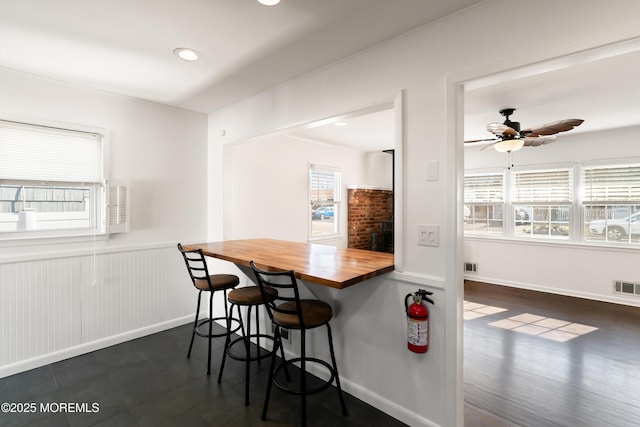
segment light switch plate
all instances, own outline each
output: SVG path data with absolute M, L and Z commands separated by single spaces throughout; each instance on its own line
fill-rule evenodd
M 418 245 L 425 246 L 439 246 L 439 225 L 418 225 L 418 230 L 419 234 L 418 239 Z
M 431 161 L 433 162 L 428 162 L 426 166 L 426 173 L 427 181 L 438 181 L 439 171 L 439 162 L 437 161 Z

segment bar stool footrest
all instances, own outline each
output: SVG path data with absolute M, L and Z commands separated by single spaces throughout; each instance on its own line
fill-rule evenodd
M 224 321 L 226 324 L 227 318 L 223 316 L 221 317 L 208 318 L 200 320 L 194 330 L 196 335 L 207 338 L 209 337 L 208 326 L 209 322 Z M 223 326 L 216 323 L 213 325 L 214 327 L 218 326 L 224 329 L 224 332 L 216 333 L 212 333 L 210 337 L 215 338 L 222 337 L 227 335 L 226 327 Z M 240 329 L 240 324 L 239 320 L 235 318 L 231 318 L 231 323 L 236 322 L 237 326 L 228 333 L 234 333 Z M 206 325 L 208 328 L 201 328 Z
M 314 363 L 324 366 L 328 371 L 330 375 L 330 379 L 324 380 L 314 376 L 321 383 L 319 386 L 312 388 L 308 388 L 304 392 L 305 394 L 315 394 L 327 389 L 331 386 L 335 378 L 335 372 L 332 366 L 325 361 L 317 358 L 311 358 L 307 357 L 305 360 L 305 364 Z M 280 382 L 278 376 L 278 372 L 286 367 L 286 366 L 291 365 L 296 362 L 300 362 L 302 358 L 296 358 L 292 359 L 289 359 L 277 366 L 273 373 L 273 383 L 280 389 L 288 393 L 299 395 L 304 393 L 298 388 L 292 388 L 291 385 L 286 385 Z M 300 376 L 306 374 L 305 372 L 300 372 Z M 298 365 L 293 367 L 299 369 Z M 298 381 L 295 382 L 299 385 Z
M 245 343 L 245 337 L 238 337 L 230 342 L 227 351 L 227 355 L 233 359 L 241 361 L 246 361 L 248 362 L 261 360 L 272 355 L 275 347 L 271 350 L 266 349 L 261 347 L 258 356 L 258 344 L 250 343 L 250 353 L 256 353 L 255 355 L 251 354 L 247 357 Z M 274 339 L 272 336 L 263 334 L 252 334 L 248 336 L 248 338 L 265 339 L 270 340 L 274 343 Z M 242 344 L 242 354 L 239 354 L 232 352 L 232 348 L 238 343 Z

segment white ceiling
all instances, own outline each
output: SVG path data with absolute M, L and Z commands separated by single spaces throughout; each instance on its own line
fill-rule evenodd
M 290 136 L 311 142 L 327 143 L 367 152 L 394 149 L 394 125 L 395 113 L 391 106 L 383 107 L 374 107 L 368 110 L 338 116 L 300 127 L 294 130 L 285 132 Z M 345 126 L 336 126 L 341 123 Z
M 475 89 L 465 91 L 465 140 L 492 138 L 492 134 L 486 131 L 486 124 L 493 122 L 503 122 L 504 118 L 499 114 L 499 110 L 506 107 L 512 107 L 517 109 L 510 119 L 521 123 L 522 129 L 565 119 L 585 119 L 584 123 L 569 132 L 573 134 L 640 125 L 640 86 L 638 80 L 640 73 L 640 56 L 639 43 L 635 42 L 584 53 L 515 71 L 509 76 L 491 78 L 487 86 L 474 82 L 469 85 Z M 556 144 L 561 142 L 564 133 L 558 133 Z M 529 75 L 514 79 L 515 75 Z
M 570 132 L 574 134 L 640 125 L 640 42 L 635 41 L 558 59 L 544 64 L 537 64 L 470 82 L 465 93 L 464 140 L 492 139 L 493 135 L 486 130 L 486 124 L 494 122 L 502 122 L 506 119 L 500 115 L 499 110 L 508 107 L 517 108 L 510 120 L 520 122 L 523 129 L 564 119 L 578 118 L 585 119 L 584 123 Z M 346 120 L 348 127 L 337 128 L 330 123 L 318 128 L 300 130 L 297 135 L 341 145 L 349 145 L 365 151 L 378 151 L 393 147 L 393 109 Z M 482 150 L 487 144 L 466 145 L 468 150 Z M 554 144 L 561 143 L 563 136 L 561 132 Z
M 0 66 L 62 81 L 175 106 L 190 110 L 208 113 L 430 22 L 477 2 L 472 0 L 284 0 L 277 6 L 263 6 L 255 0 L 43 0 L 19 1 L 0 0 Z M 190 47 L 202 53 L 202 59 L 195 63 L 182 62 L 171 53 L 177 47 Z
M 18 1 L 0 0 L 0 66 L 62 81 L 206 113 L 213 111 L 430 22 L 477 2 L 473 0 L 285 0 L 273 7 L 262 6 L 255 0 L 42 0 Z M 568 118 L 583 118 L 586 123 L 571 132 L 576 133 L 638 124 L 640 117 L 640 86 L 636 83 L 640 72 L 640 48 L 633 52 L 597 60 L 572 60 L 572 67 L 554 65 L 555 70 L 515 79 L 511 76 L 472 84 L 465 94 L 465 139 L 491 138 L 485 128 L 487 123 L 504 121 L 497 111 L 505 107 L 518 108 L 511 120 L 521 122 L 523 128 Z M 329 126 L 296 130 L 297 137 L 344 145 L 348 144 L 367 151 L 386 149 L 393 138 L 393 112 L 388 110 L 360 117 L 342 117 L 350 123 L 345 129 Z M 194 64 L 180 60 L 171 53 L 176 47 L 190 47 L 202 52 L 202 59 Z

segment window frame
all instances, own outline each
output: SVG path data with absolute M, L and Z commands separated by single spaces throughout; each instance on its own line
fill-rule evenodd
M 320 164 L 310 163 L 308 167 L 308 206 L 307 211 L 308 225 L 308 241 L 317 241 L 337 238 L 341 237 L 341 229 L 342 219 L 341 210 L 343 194 L 342 175 L 341 169 L 336 167 Z M 333 206 L 333 228 L 332 232 L 326 233 L 314 233 L 314 217 L 315 208 L 323 207 L 324 206 Z M 319 198 L 319 192 L 316 198 L 313 197 L 314 185 L 314 173 L 333 174 L 333 200 Z M 316 191 L 321 191 L 317 187 Z M 319 203 L 319 207 L 314 205 Z
M 638 229 L 638 225 L 634 226 L 640 211 L 640 160 L 629 162 L 586 165 L 581 171 L 580 178 L 582 186 L 581 196 L 582 200 L 582 221 L 584 232 L 583 239 L 589 242 L 611 244 L 635 245 L 640 244 L 640 234 L 631 232 Z M 593 219 L 594 212 L 602 211 L 598 218 Z M 594 180 L 595 171 L 602 171 L 597 174 L 600 179 Z M 625 210 L 624 215 L 619 211 Z M 619 229 L 620 234 L 614 232 Z M 600 234 L 603 238 L 597 238 Z
M 505 236 L 505 209 L 506 205 L 505 194 L 505 170 L 498 171 L 485 171 L 481 173 L 465 174 L 464 179 L 464 206 L 469 209 L 469 215 L 464 214 L 465 229 L 465 233 L 481 236 Z M 497 224 L 498 220 L 500 223 L 500 232 L 490 232 L 491 229 L 490 224 Z M 500 211 L 501 218 L 493 217 L 489 218 L 489 211 L 497 212 L 496 210 Z M 485 218 L 479 218 L 476 222 L 476 214 L 483 210 L 486 212 Z M 476 225 L 481 223 L 486 226 L 486 232 L 476 228 Z M 467 184 L 473 179 L 476 184 L 469 190 Z M 500 191 L 496 191 L 496 181 L 499 181 Z M 471 229 L 466 229 L 467 224 L 471 226 Z
M 504 210 L 505 218 L 503 226 L 504 236 L 476 233 L 464 230 L 464 238 L 492 239 L 501 238 L 509 240 L 557 244 L 574 244 L 592 246 L 603 246 L 634 250 L 640 249 L 640 233 L 632 239 L 630 235 L 621 240 L 597 239 L 591 239 L 588 235 L 589 222 L 586 218 L 588 207 L 604 203 L 601 208 L 617 208 L 615 215 L 621 215 L 623 210 L 627 208 L 628 216 L 639 215 L 640 209 L 640 158 L 629 158 L 627 159 L 610 159 L 579 162 L 568 164 L 530 165 L 513 169 L 508 173 L 509 168 L 500 169 L 506 173 L 505 180 L 505 206 Z M 571 188 L 569 192 L 570 201 L 556 201 L 551 204 L 540 201 L 528 204 L 517 200 L 514 194 L 515 180 L 513 174 L 519 172 L 548 171 L 568 169 L 568 176 L 571 181 Z M 589 169 L 613 169 L 626 167 L 638 167 L 636 178 L 633 182 L 636 199 L 622 200 L 587 200 L 588 196 L 585 186 L 585 171 Z M 569 209 L 563 221 L 569 223 L 569 231 L 560 237 L 545 235 L 529 236 L 516 233 L 517 222 L 515 210 L 518 206 L 528 208 L 540 208 L 551 205 Z M 487 169 L 477 169 L 473 170 L 465 170 L 465 177 L 475 175 L 487 174 Z M 635 223 L 630 221 L 629 228 Z M 554 221 L 549 217 L 550 224 Z
M 107 187 L 108 179 L 107 172 L 109 168 L 109 132 L 104 129 L 82 125 L 19 117 L 12 117 L 2 116 L 0 122 L 33 127 L 36 131 L 40 129 L 43 135 L 50 131 L 60 133 L 70 132 L 69 134 L 77 133 L 95 135 L 99 138 L 99 154 L 100 158 L 96 163 L 98 169 L 94 169 L 97 178 L 89 182 L 78 181 L 25 179 L 15 179 L 0 177 L 0 184 L 4 185 L 62 189 L 82 188 L 88 190 L 90 195 L 90 200 L 87 207 L 89 227 L 82 227 L 21 231 L 8 231 L 0 232 L 0 246 L 11 246 L 17 242 L 30 243 L 49 243 L 73 241 L 81 241 L 107 238 L 109 232 L 108 221 L 108 191 Z M 10 213 L 0 215 L 16 215 Z M 43 216 L 49 216 L 45 212 Z
M 513 217 L 510 223 L 513 228 L 510 235 L 519 238 L 552 239 L 570 240 L 575 226 L 573 217 L 574 191 L 575 186 L 573 178 L 575 165 L 564 165 L 554 166 L 550 165 L 546 167 L 524 168 L 512 170 L 509 177 L 511 190 L 509 199 L 510 207 Z M 518 222 L 516 211 L 518 209 L 528 212 L 528 220 Z M 554 218 L 553 211 L 567 210 L 565 221 Z M 521 232 L 518 226 L 523 227 Z M 564 232 L 566 226 L 566 235 Z

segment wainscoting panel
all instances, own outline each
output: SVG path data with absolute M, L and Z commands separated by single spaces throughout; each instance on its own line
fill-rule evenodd
M 80 262 L 76 259 L 64 258 L 60 259 L 17 263 L 0 265 L 0 344 L 0 365 L 6 364 L 48 353 L 80 343 L 81 306 L 79 289 L 76 285 L 80 276 Z
M 170 322 L 191 315 L 195 308 L 195 294 L 182 260 L 175 246 L 162 246 L 148 249 L 103 253 L 0 264 L 0 367 L 39 357 L 96 341 Z

